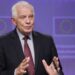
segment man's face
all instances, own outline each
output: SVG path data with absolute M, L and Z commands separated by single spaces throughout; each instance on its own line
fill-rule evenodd
M 27 7 L 21 6 L 17 8 L 17 17 L 12 19 L 13 21 L 13 22 L 19 30 L 21 33 L 26 34 L 30 34 L 28 33 L 32 32 L 34 24 L 34 15 L 32 9 Z

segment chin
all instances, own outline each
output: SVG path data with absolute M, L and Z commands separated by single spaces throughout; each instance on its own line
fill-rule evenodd
M 31 33 L 32 31 L 33 30 L 28 30 L 24 32 L 28 34 Z

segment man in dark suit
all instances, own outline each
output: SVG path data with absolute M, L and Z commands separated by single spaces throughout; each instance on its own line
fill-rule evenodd
M 19 1 L 19 2 L 13 5 L 12 10 L 12 21 L 15 26 L 16 26 L 15 30 L 14 30 L 8 34 L 4 36 L 3 35 L 0 39 L 0 75 L 29 75 L 28 73 L 28 71 L 29 73 L 28 68 L 30 65 L 29 63 L 31 59 L 30 56 L 26 57 L 24 53 L 24 42 L 27 43 L 24 41 L 24 37 L 25 39 L 27 35 L 30 38 L 27 40 L 28 46 L 29 46 L 33 61 L 35 68 L 34 66 L 35 72 L 35 74 L 33 75 L 63 75 L 62 68 L 60 62 L 58 58 L 58 56 L 53 40 L 51 36 L 44 35 L 40 33 L 33 31 L 34 23 L 34 9 L 32 5 L 25 1 Z

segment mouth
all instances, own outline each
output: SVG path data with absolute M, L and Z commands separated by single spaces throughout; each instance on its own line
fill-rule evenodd
M 28 29 L 32 28 L 32 26 L 25 26 L 24 28 Z

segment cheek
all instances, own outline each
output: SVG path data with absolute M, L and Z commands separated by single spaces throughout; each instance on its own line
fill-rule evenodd
M 32 20 L 31 23 L 34 24 L 34 20 Z
M 20 22 L 18 22 L 16 23 L 18 28 L 22 28 L 22 23 Z
M 17 23 L 20 28 L 23 24 L 23 22 L 22 21 L 18 21 Z

